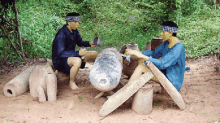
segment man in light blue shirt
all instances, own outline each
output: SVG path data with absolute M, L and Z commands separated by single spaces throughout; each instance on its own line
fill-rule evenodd
M 149 69 L 146 65 L 146 61 L 150 61 L 165 75 L 178 91 L 180 91 L 183 81 L 185 69 L 185 52 L 184 45 L 177 39 L 176 35 L 178 31 L 178 27 L 174 22 L 170 21 L 167 21 L 162 24 L 161 31 L 162 29 L 161 35 L 164 41 L 163 43 L 154 50 L 153 51 L 149 50 L 143 51 L 141 53 L 137 51 L 128 49 L 126 50 L 126 54 L 134 55 L 138 57 L 139 59 L 139 64 L 132 75 L 129 81 L 129 82 L 133 80 L 141 75 L 143 71 L 147 71 Z

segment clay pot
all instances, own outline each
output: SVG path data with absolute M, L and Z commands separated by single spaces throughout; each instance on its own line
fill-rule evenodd
M 153 39 L 152 37 L 151 44 L 151 50 L 152 50 L 156 49 L 159 45 L 163 43 L 163 39 L 158 37 L 154 37 Z

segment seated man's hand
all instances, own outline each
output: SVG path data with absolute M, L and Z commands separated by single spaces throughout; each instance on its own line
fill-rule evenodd
M 79 56 L 83 56 L 86 55 L 86 49 L 84 48 L 80 48 L 79 52 Z
M 97 46 L 93 44 L 95 43 L 92 41 L 90 41 L 89 43 L 93 49 L 95 47 Z
M 145 60 L 146 60 L 150 57 L 144 55 L 139 51 L 130 49 L 126 49 L 126 53 L 125 51 L 126 55 L 133 55 L 137 57 L 137 58 L 141 58 Z
M 125 52 L 127 56 L 128 55 L 133 55 L 138 56 L 139 52 L 136 50 L 128 49 L 127 48 Z

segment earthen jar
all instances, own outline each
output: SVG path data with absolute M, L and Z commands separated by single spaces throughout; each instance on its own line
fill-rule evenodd
M 158 47 L 159 45 L 163 43 L 163 39 L 158 37 L 154 37 L 153 39 L 152 37 L 151 44 L 151 49 L 152 51 Z

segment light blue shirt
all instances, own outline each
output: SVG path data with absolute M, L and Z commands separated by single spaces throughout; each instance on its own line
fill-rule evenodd
M 142 51 L 142 54 L 146 55 L 150 57 L 147 61 L 151 61 L 160 71 L 164 73 L 164 74 L 174 86 L 179 92 L 182 85 L 184 77 L 185 67 L 185 51 L 184 46 L 182 43 L 178 43 L 173 46 L 172 48 L 168 48 L 169 41 L 166 41 L 164 42 L 154 50 L 152 51 L 150 50 Z M 157 59 L 160 58 L 161 56 L 161 59 Z

